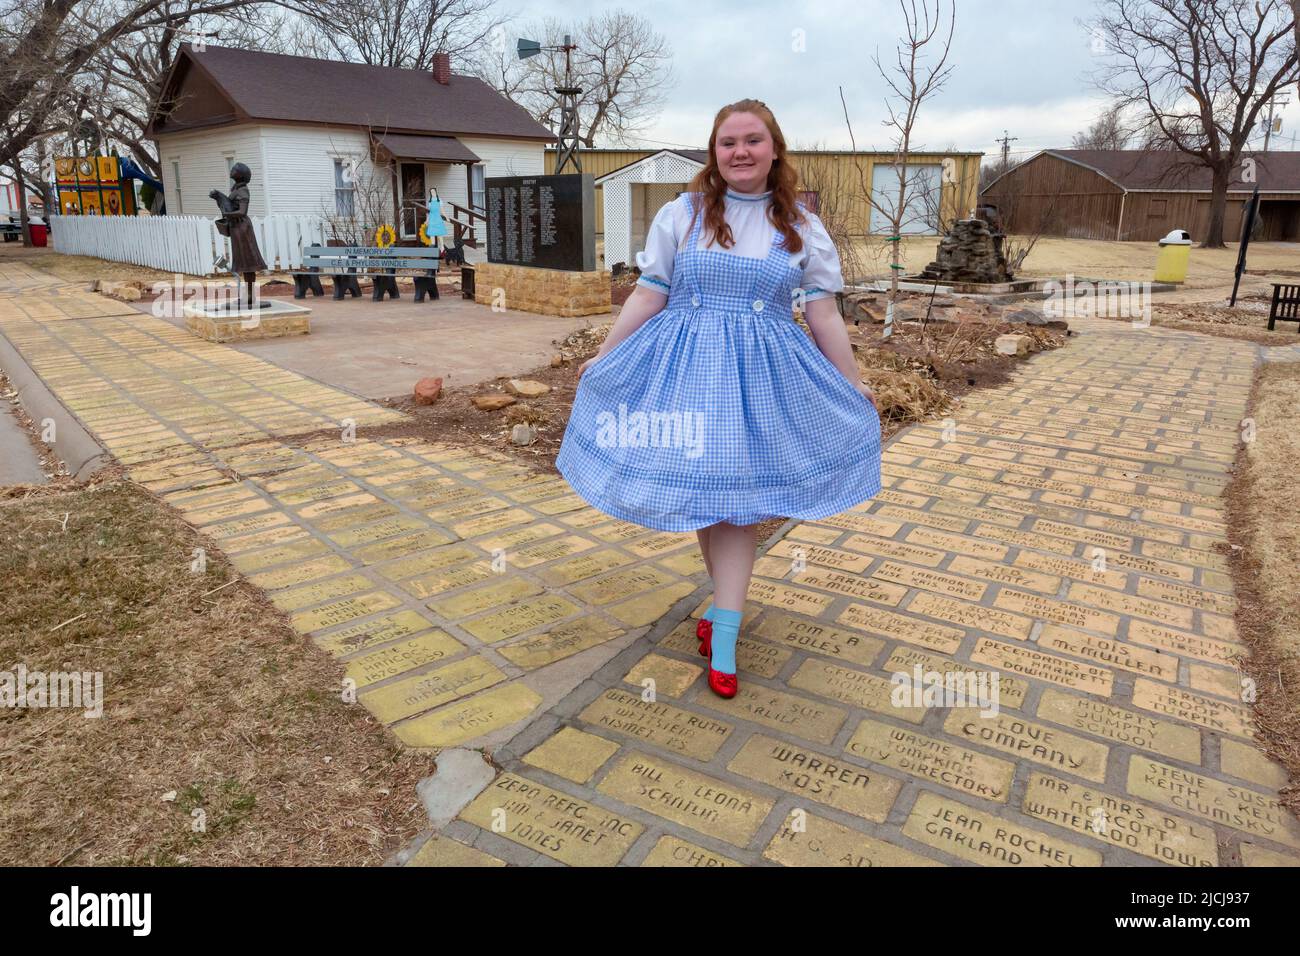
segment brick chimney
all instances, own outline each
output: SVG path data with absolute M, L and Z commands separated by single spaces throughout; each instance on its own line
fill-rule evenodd
M 445 85 L 449 85 L 451 76 L 450 65 L 450 55 L 446 52 L 439 52 L 434 54 L 433 58 L 432 69 L 434 79 L 441 84 Z

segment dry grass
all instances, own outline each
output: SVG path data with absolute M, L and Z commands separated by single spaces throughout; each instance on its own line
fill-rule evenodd
M 1232 308 L 1207 303 L 1194 305 L 1164 305 L 1152 309 L 1152 325 L 1252 342 L 1268 346 L 1288 346 L 1300 344 L 1300 326 L 1293 322 L 1277 323 L 1273 332 L 1267 329 L 1268 307 L 1256 303 Z
M 1156 242 L 1122 242 L 1044 237 L 1038 240 L 1019 273 L 1024 278 L 1066 276 L 1136 280 L 1152 280 L 1158 251 Z M 1213 250 L 1192 246 L 1187 280 L 1183 288 L 1189 290 L 1231 288 L 1238 250 L 1237 243 L 1228 243 L 1227 249 Z M 1267 287 L 1266 275 L 1284 277 L 1296 268 L 1296 249 L 1293 243 L 1252 242 L 1248 254 L 1249 275 L 1242 278 L 1242 288 Z M 857 241 L 854 254 L 863 264 L 870 278 L 888 279 L 889 244 L 878 238 Z M 899 247 L 907 274 L 916 274 L 934 259 L 939 239 L 931 237 L 905 237 Z M 1023 241 L 1022 237 L 1011 237 L 1012 241 Z
M 156 282 L 172 283 L 175 274 L 122 262 L 118 262 L 87 256 L 61 254 L 48 247 L 23 248 L 19 243 L 0 243 L 0 263 L 19 263 L 36 268 L 68 282 L 89 281 L 96 279 L 119 281 L 138 281 L 147 288 Z
M 906 425 L 927 420 L 945 413 L 952 407 L 952 399 L 925 369 L 917 367 L 917 363 L 880 347 L 860 350 L 855 356 L 863 379 L 876 397 L 883 431 L 888 436 Z
M 1300 402 L 1300 363 L 1274 363 L 1263 366 L 1254 386 L 1250 413 L 1256 424 L 1256 438 L 1238 453 L 1236 475 L 1228 490 L 1231 542 L 1240 548 L 1233 561 L 1234 583 L 1241 603 L 1237 616 L 1238 629 L 1251 654 L 1242 665 L 1255 682 L 1257 691 L 1255 713 L 1268 753 L 1288 769 L 1293 784 L 1282 792 L 1282 801 L 1295 813 L 1300 808 L 1300 724 L 1300 514 L 1294 501 L 1294 476 L 1300 472 L 1300 434 L 1293 421 Z
M 362 706 L 341 700 L 342 666 L 293 630 L 259 590 L 238 578 L 218 551 L 167 507 L 139 487 L 114 479 L 94 486 L 0 499 L 0 572 L 6 591 L 0 611 L 0 666 L 6 670 L 103 672 L 103 716 L 95 720 L 66 708 L 0 710 L 0 865 L 378 864 L 417 833 L 426 822 L 413 788 L 434 769 L 430 755 L 405 752 Z M 193 548 L 207 547 L 206 573 L 190 571 Z M 194 830 L 196 808 L 206 814 L 206 830 Z

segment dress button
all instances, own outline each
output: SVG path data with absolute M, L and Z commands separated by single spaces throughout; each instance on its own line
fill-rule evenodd
M 698 307 L 701 302 L 699 295 L 693 295 L 691 299 L 692 305 Z
M 764 302 L 761 300 L 755 300 L 753 304 L 753 310 L 756 312 L 762 312 L 764 308 Z

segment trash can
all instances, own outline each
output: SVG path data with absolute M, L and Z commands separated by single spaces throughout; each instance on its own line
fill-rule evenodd
M 32 245 L 38 247 L 45 247 L 47 244 L 47 228 L 45 224 L 29 223 Z
M 1156 282 L 1185 283 L 1189 264 L 1191 241 L 1189 233 L 1184 230 L 1173 230 L 1158 242 L 1159 248 L 1154 278 Z

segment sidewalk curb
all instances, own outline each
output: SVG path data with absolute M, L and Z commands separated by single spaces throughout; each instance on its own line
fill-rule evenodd
M 38 423 L 48 418 L 54 422 L 56 438 L 51 447 L 68 468 L 70 474 L 77 480 L 83 480 L 103 469 L 113 460 L 111 456 L 51 391 L 4 334 L 0 330 L 0 364 L 13 386 L 23 408 L 30 417 Z

